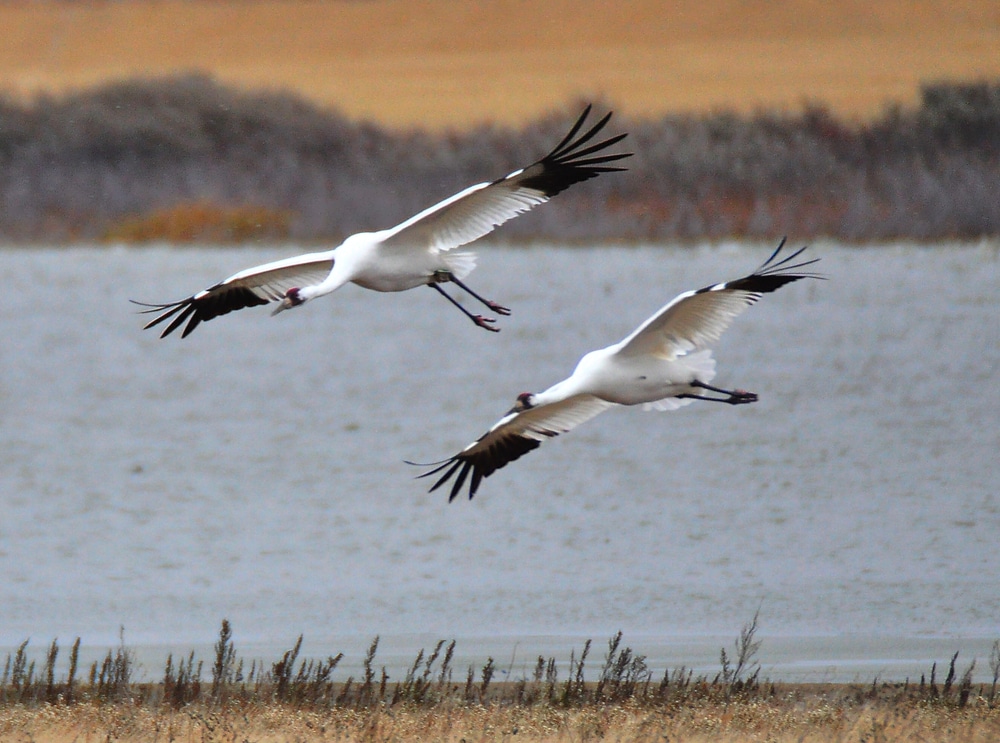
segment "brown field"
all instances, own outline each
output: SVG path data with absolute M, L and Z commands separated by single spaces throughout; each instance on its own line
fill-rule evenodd
M 993 742 L 1000 738 L 1000 709 L 977 699 L 964 708 L 941 704 L 892 700 L 835 687 L 785 688 L 769 699 L 697 702 L 651 708 L 624 703 L 565 708 L 550 706 L 472 705 L 313 710 L 278 704 L 208 706 L 197 704 L 180 709 L 154 709 L 130 704 L 11 706 L 0 709 L 0 740 L 5 742 L 68 743 L 179 741 L 264 743 L 346 741 L 411 743 L 477 741 L 543 741 L 548 743 L 600 740 L 656 743 L 766 741 L 773 743 L 824 743 L 833 741 L 881 743 L 919 741 L 926 743 Z
M 135 682 L 135 654 L 123 643 L 88 671 L 78 665 L 79 637 L 70 649 L 68 675 L 56 678 L 57 642 L 53 640 L 41 670 L 27 660 L 27 639 L 6 661 L 0 682 L 0 740 L 37 743 L 127 741 L 213 741 L 239 743 L 350 741 L 398 743 L 497 741 L 689 741 L 850 742 L 921 741 L 925 743 L 1000 740 L 1000 640 L 989 657 L 992 682 L 973 684 L 974 661 L 959 677 L 956 651 L 945 674 L 936 662 L 919 681 L 855 683 L 783 683 L 760 679 L 756 617 L 743 627 L 730 655 L 721 650 L 718 674 L 695 676 L 693 670 L 681 667 L 656 678 L 643 657 L 621 644 L 621 632 L 610 639 L 595 681 L 584 678 L 591 641 L 571 661 L 562 680 L 554 657 L 539 656 L 534 669 L 517 680 L 494 681 L 495 663 L 491 656 L 478 673 L 470 664 L 463 685 L 461 669 L 453 665 L 455 642 L 440 641 L 428 654 L 421 650 L 406 675 L 393 679 L 376 665 L 377 635 L 366 652 L 361 675 L 332 681 L 343 654 L 322 659 L 298 659 L 303 637 L 273 665 L 238 657 L 228 621 L 223 619 L 208 681 L 202 658 L 168 655 L 161 682 Z
M 913 104 L 921 82 L 1000 77 L 1000 4 L 993 0 L 842 0 L 785 0 L 750 4 L 736 0 L 636 0 L 624 5 L 597 0 L 408 0 L 324 1 L 319 0 L 59 2 L 0 3 L 0 91 L 20 96 L 82 88 L 116 78 L 205 70 L 223 82 L 248 87 L 289 88 L 350 115 L 396 126 L 462 127 L 484 119 L 517 124 L 580 98 L 600 96 L 630 115 L 644 116 L 679 111 L 797 109 L 806 101 L 822 102 L 838 115 L 861 120 L 881 112 L 888 103 Z

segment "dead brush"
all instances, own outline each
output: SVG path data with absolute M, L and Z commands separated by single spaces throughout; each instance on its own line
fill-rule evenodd
M 363 662 L 364 676 L 363 682 L 357 698 L 357 707 L 369 707 L 384 697 L 385 687 L 388 677 L 383 666 L 381 682 L 377 692 L 374 685 L 375 675 L 373 664 L 379 641 L 377 634 L 369 646 Z
M 735 644 L 735 666 L 730 660 L 724 647 L 720 650 L 720 658 L 721 670 L 714 683 L 721 682 L 726 688 L 728 695 L 758 690 L 759 680 L 760 664 L 754 660 L 762 642 L 756 639 L 760 609 L 758 608 L 750 622 L 743 626 Z
M 13 657 L 8 654 L 0 687 L 3 691 L 3 701 L 19 702 L 26 701 L 26 690 L 30 688 L 34 669 L 34 663 L 28 664 L 26 650 L 29 640 L 24 640 L 18 647 Z
M 991 650 L 989 665 L 992 676 L 992 681 L 988 698 L 989 703 L 992 705 L 995 701 L 998 682 L 1000 679 L 1000 640 L 994 640 Z
M 215 645 L 215 661 L 213 665 L 212 676 L 211 697 L 217 704 L 224 701 L 225 693 L 234 683 L 236 672 L 236 653 L 232 638 L 232 633 L 229 621 L 223 618 L 219 637 Z
M 245 677 L 228 621 L 223 621 L 215 647 L 211 684 L 203 683 L 204 662 L 192 652 L 185 656 L 168 655 L 163 675 L 158 683 L 136 682 L 133 652 L 125 645 L 123 630 L 119 645 L 90 666 L 89 680 L 77 680 L 79 637 L 70 650 L 68 675 L 60 680 L 56 668 L 61 649 L 54 639 L 37 664 L 31 659 L 26 640 L 7 656 L 0 679 L 0 708 L 68 708 L 79 704 L 114 708 L 123 704 L 137 710 L 183 711 L 208 720 L 226 714 L 226 710 L 280 708 L 290 713 L 377 715 L 405 710 L 418 711 L 507 708 L 524 710 L 544 708 L 559 716 L 588 710 L 626 707 L 634 710 L 687 711 L 721 706 L 724 718 L 781 699 L 772 682 L 766 691 L 760 681 L 758 613 L 738 636 L 732 658 L 724 649 L 720 654 L 721 671 L 712 679 L 684 667 L 666 671 L 656 684 L 646 658 L 625 645 L 621 631 L 609 638 L 603 664 L 596 677 L 588 682 L 585 672 L 592 642 L 571 652 L 566 679 L 561 679 L 556 659 L 539 656 L 524 678 L 495 683 L 497 666 L 491 657 L 481 667 L 469 666 L 464 685 L 452 683 L 456 641 L 438 641 L 429 653 L 421 649 L 403 677 L 392 683 L 385 668 L 375 664 L 380 637 L 373 638 L 363 659 L 363 675 L 339 681 L 334 677 L 343 653 L 320 660 L 301 658 L 302 636 L 274 664 L 253 660 Z M 844 685 L 838 693 L 841 703 L 860 708 L 870 705 L 898 705 L 900 709 L 938 710 L 943 713 L 982 715 L 984 710 L 995 712 L 995 678 L 1000 675 L 1000 640 L 990 660 L 994 684 L 973 685 L 975 660 L 962 671 L 958 668 L 958 653 L 952 655 L 944 683 L 938 680 L 938 663 L 933 664 L 928 678 L 921 676 L 919 685 L 873 682 L 866 686 Z
M 335 685 L 331 677 L 343 657 L 343 653 L 320 660 L 304 659 L 300 661 L 296 672 L 295 666 L 303 641 L 301 634 L 292 648 L 284 653 L 281 660 L 273 664 L 269 673 L 258 676 L 258 680 L 254 688 L 253 699 L 268 699 L 297 707 L 321 707 L 344 703 L 345 693 L 335 696 Z M 349 678 L 344 686 L 349 690 L 353 680 Z
M 189 202 L 180 202 L 172 206 L 122 218 L 106 227 L 102 236 L 104 242 L 144 243 L 149 242 L 237 244 L 260 240 L 274 241 L 288 239 L 293 214 L 289 211 L 257 205 L 227 206 L 204 200 Z
M 645 656 L 635 655 L 631 649 L 627 647 L 620 649 L 623 632 L 619 631 L 609 642 L 605 663 L 593 694 L 593 700 L 597 702 L 605 700 L 617 703 L 637 697 L 645 697 L 648 692 L 648 686 L 652 675 L 645 661 Z
M 24 640 L 17 648 L 13 655 L 8 654 L 0 682 L 0 704 L 71 703 L 75 700 L 76 675 L 79 655 L 80 638 L 76 638 L 70 652 L 68 674 L 65 681 L 56 680 L 55 669 L 59 651 L 58 641 L 54 639 L 48 649 L 41 673 L 35 674 L 36 662 L 28 660 L 28 640 Z
M 427 698 L 433 683 L 431 678 L 434 671 L 434 666 L 445 644 L 445 640 L 440 640 L 425 661 L 422 648 L 401 684 L 397 684 L 391 704 L 406 703 L 422 705 L 429 701 L 440 701 L 446 693 L 446 685 L 450 682 L 451 674 L 451 662 L 455 645 L 454 640 L 449 644 L 438 675 L 437 690 L 432 699 Z M 423 670 L 418 677 L 418 672 L 422 665 Z M 484 685 L 488 685 L 484 675 Z
M 100 702 L 119 702 L 131 699 L 134 690 L 132 680 L 134 665 L 134 659 L 132 651 L 125 645 L 124 634 L 124 627 L 120 627 L 119 635 L 120 641 L 118 647 L 113 651 L 109 649 L 99 668 L 97 660 L 92 663 L 90 674 L 90 684 L 91 692 Z
M 290 94 L 242 90 L 197 74 L 113 82 L 58 99 L 40 101 L 6 97 L 0 100 L 0 204 L 0 237 L 7 241 L 97 240 L 135 242 L 154 240 L 220 242 L 259 240 L 329 241 L 360 231 L 391 225 L 385 215 L 413 213 L 419 206 L 406 194 L 422 194 L 433 183 L 440 195 L 509 171 L 512 163 L 539 153 L 532 143 L 560 134 L 565 122 L 548 116 L 525 123 L 520 131 L 487 126 L 443 133 L 402 131 L 350 119 Z M 551 240 L 582 242 L 613 240 L 664 241 L 770 237 L 776 234 L 821 235 L 850 241 L 974 239 L 1000 231 L 1000 204 L 995 197 L 1000 163 L 1000 82 L 986 81 L 924 83 L 916 108 L 888 108 L 885 114 L 863 122 L 841 119 L 820 103 L 807 104 L 802 111 L 682 113 L 632 120 L 627 127 L 641 155 L 631 168 L 633 177 L 596 185 L 584 193 L 562 197 L 562 206 L 504 229 L 507 237 L 522 241 Z
M 201 673 L 203 664 L 200 660 L 195 666 L 195 654 L 192 650 L 186 660 L 182 657 L 175 667 L 172 654 L 168 654 L 162 686 L 164 700 L 171 706 L 176 709 L 184 707 L 198 700 L 201 694 Z
M 539 654 L 533 669 L 530 681 L 524 677 L 515 682 L 512 697 L 515 704 L 522 706 L 531 706 L 544 703 L 551 703 L 554 698 L 556 685 L 558 681 L 558 670 L 555 658 L 551 657 L 547 659 Z
M 575 653 L 571 650 L 568 678 L 563 686 L 563 690 L 558 703 L 567 707 L 584 701 L 586 689 L 584 678 L 584 671 L 585 663 L 591 647 L 591 642 L 589 638 L 584 644 L 579 660 L 575 660 Z

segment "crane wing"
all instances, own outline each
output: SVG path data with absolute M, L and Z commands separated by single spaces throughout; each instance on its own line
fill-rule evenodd
M 453 457 L 435 464 L 434 468 L 418 477 L 428 477 L 444 472 L 428 492 L 435 491 L 455 476 L 449 498 L 449 503 L 458 495 L 470 474 L 469 499 L 476 494 L 482 479 L 536 448 L 545 440 L 567 432 L 614 405 L 591 395 L 580 394 L 558 402 L 508 413 L 485 434 Z
M 621 356 L 651 355 L 670 359 L 703 347 L 719 338 L 734 318 L 760 299 L 763 294 L 775 291 L 786 284 L 805 278 L 824 278 L 815 274 L 796 272 L 800 269 L 818 262 L 819 258 L 793 263 L 807 248 L 802 248 L 777 261 L 785 242 L 783 238 L 778 247 L 764 263 L 753 273 L 739 279 L 683 293 L 662 308 L 618 344 L 616 353 Z
M 593 144 L 588 144 L 605 126 L 612 116 L 610 111 L 593 126 L 578 136 L 592 108 L 589 104 L 572 128 L 555 149 L 539 161 L 495 181 L 474 185 L 423 211 L 384 233 L 383 247 L 411 248 L 418 245 L 443 252 L 467 244 L 489 233 L 498 226 L 544 202 L 576 183 L 593 178 L 604 172 L 622 171 L 627 169 L 606 164 L 630 157 L 632 153 L 617 153 L 596 155 L 624 139 L 628 134 L 621 134 Z
M 328 276 L 333 267 L 333 251 L 323 251 L 271 262 L 243 270 L 218 283 L 182 300 L 165 303 L 132 302 L 146 308 L 141 313 L 158 315 L 143 327 L 148 329 L 172 318 L 159 337 L 165 337 L 187 321 L 181 336 L 186 337 L 202 322 L 244 308 L 281 300 L 289 288 L 320 283 Z

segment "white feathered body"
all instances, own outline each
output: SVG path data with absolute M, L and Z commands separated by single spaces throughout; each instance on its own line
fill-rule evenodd
M 647 355 L 619 355 L 620 343 L 608 347 L 590 352 L 583 356 L 569 378 L 534 396 L 534 405 L 542 405 L 580 394 L 588 394 L 610 403 L 629 406 L 642 404 L 649 409 L 668 410 L 690 403 L 692 399 L 676 399 L 679 394 L 700 394 L 701 390 L 690 385 L 692 381 L 710 382 L 715 376 L 715 362 L 709 349 L 667 357 Z
M 347 239 L 334 251 L 334 265 L 328 277 L 320 284 L 309 289 L 307 296 L 313 298 L 329 293 L 349 282 L 371 290 L 382 292 L 400 292 L 430 283 L 435 275 L 441 272 L 448 272 L 461 280 L 475 268 L 475 255 L 469 251 L 452 252 L 444 251 L 431 246 L 417 246 L 412 250 L 403 250 L 385 241 L 385 232 L 356 233 Z

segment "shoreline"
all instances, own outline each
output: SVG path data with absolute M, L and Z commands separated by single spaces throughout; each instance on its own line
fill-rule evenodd
M 894 637 L 883 635 L 764 635 L 760 635 L 761 646 L 756 658 L 762 680 L 784 685 L 902 683 L 916 683 L 922 676 L 929 677 L 935 665 L 940 676 L 957 651 L 956 667 L 962 672 L 976 659 L 971 678 L 974 683 L 988 683 L 991 679 L 990 660 L 992 647 L 998 636 Z M 513 682 L 530 676 L 538 657 L 551 658 L 563 676 L 590 639 L 590 659 L 586 676 L 590 681 L 597 674 L 608 648 L 608 638 L 599 636 L 538 634 L 477 636 L 391 633 L 378 635 L 378 650 L 372 666 L 385 670 L 391 680 L 399 680 L 411 669 L 418 654 L 429 654 L 439 642 L 455 642 L 453 665 L 460 673 L 469 668 L 479 668 L 491 657 L 497 666 L 496 680 Z M 644 659 L 654 676 L 682 668 L 710 679 L 720 671 L 720 649 L 733 655 L 735 638 L 718 635 L 691 635 L 655 636 L 643 633 L 623 634 L 622 644 Z M 209 668 L 216 647 L 210 639 L 188 642 L 131 641 L 127 629 L 122 640 L 80 642 L 79 667 L 85 668 L 123 647 L 129 652 L 136 668 L 135 680 L 144 684 L 162 679 L 167 657 L 201 660 Z M 322 637 L 304 636 L 300 654 L 303 659 L 318 659 L 343 654 L 332 680 L 342 682 L 363 672 L 365 653 L 377 635 L 339 634 Z M 233 637 L 235 652 L 249 664 L 268 665 L 280 659 L 296 643 L 296 636 L 278 640 L 248 639 Z M 28 660 L 43 665 L 52 641 L 33 635 L 24 651 Z M 72 636 L 65 635 L 57 641 L 61 649 L 55 668 L 56 676 L 67 674 Z M 17 654 L 18 644 L 0 644 L 0 659 Z

